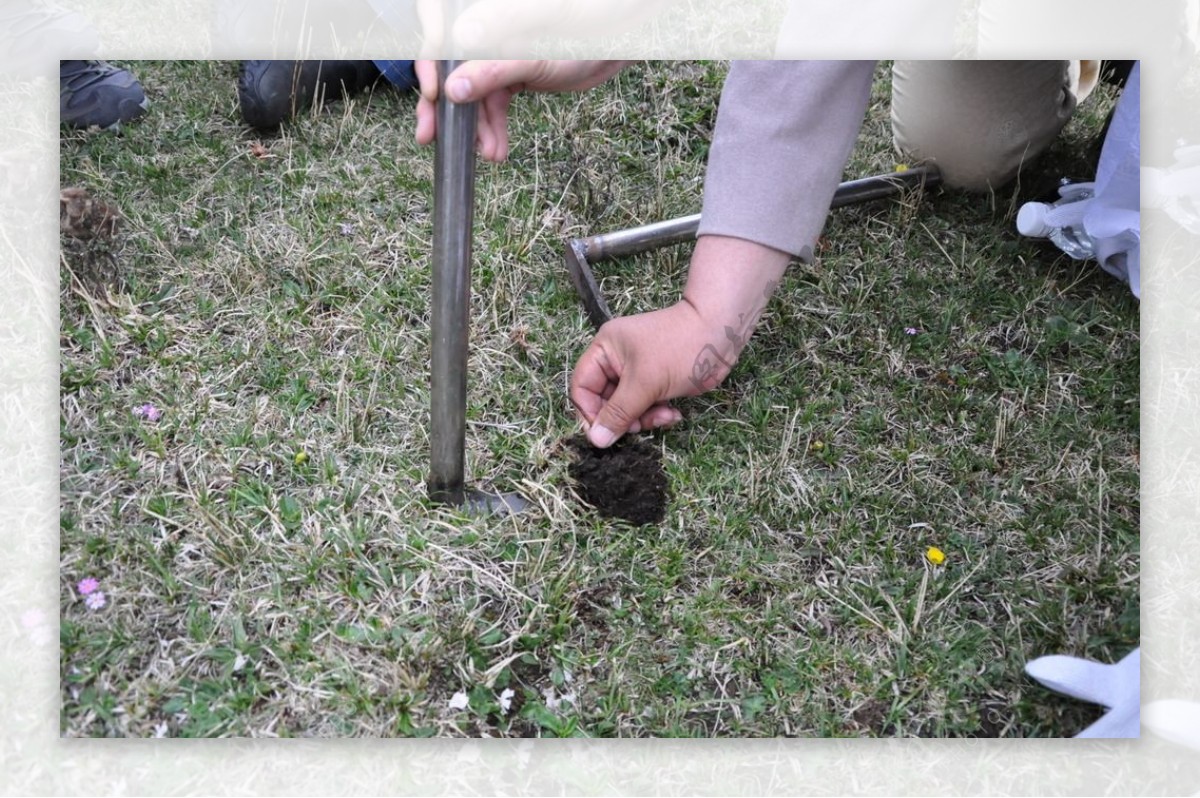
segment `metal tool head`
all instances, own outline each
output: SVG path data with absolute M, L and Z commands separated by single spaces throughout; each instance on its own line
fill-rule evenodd
M 520 514 L 530 507 L 531 503 L 520 494 L 513 492 L 489 492 L 478 490 L 470 490 L 466 492 L 462 506 L 468 515 L 475 516 L 484 516 L 491 515 L 510 516 Z
M 586 242 L 581 239 L 572 239 L 567 242 L 566 253 L 566 261 L 571 279 L 577 292 L 581 298 L 589 318 L 597 329 L 614 317 L 604 299 L 590 267 Z

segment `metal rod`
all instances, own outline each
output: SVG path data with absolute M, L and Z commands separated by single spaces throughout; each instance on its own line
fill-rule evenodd
M 439 90 L 436 117 L 434 228 L 432 261 L 431 364 L 431 470 L 427 485 L 429 497 L 433 502 L 460 505 L 465 501 L 464 466 L 471 261 L 475 168 L 474 148 L 477 108 L 475 103 L 457 104 L 447 101 L 444 90 L 445 77 L 461 62 L 448 60 L 439 62 Z
M 693 240 L 699 227 L 700 213 L 625 230 L 597 235 L 579 240 L 587 263 L 593 263 L 602 260 L 637 254 L 656 248 Z M 941 183 L 941 175 L 935 166 L 926 165 L 883 175 L 873 176 L 841 183 L 833 196 L 831 209 L 893 195 L 903 190 L 923 186 L 929 189 Z

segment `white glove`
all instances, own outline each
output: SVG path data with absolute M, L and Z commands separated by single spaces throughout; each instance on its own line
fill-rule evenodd
M 1030 676 L 1052 690 L 1081 700 L 1107 707 L 1109 711 L 1097 721 L 1075 736 L 1081 738 L 1140 738 L 1140 648 L 1136 648 L 1116 664 L 1106 664 L 1069 656 L 1055 655 L 1041 657 L 1027 663 L 1025 669 Z

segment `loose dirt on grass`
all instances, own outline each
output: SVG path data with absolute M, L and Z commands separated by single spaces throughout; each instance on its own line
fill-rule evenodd
M 661 453 L 648 443 L 638 440 L 623 440 L 606 449 L 594 448 L 584 436 L 576 436 L 568 442 L 576 457 L 567 471 L 576 483 L 580 497 L 604 517 L 617 518 L 639 525 L 662 522 L 669 497 L 669 485 L 661 460 Z

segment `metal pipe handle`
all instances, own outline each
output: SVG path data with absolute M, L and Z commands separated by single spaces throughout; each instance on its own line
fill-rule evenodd
M 477 111 L 476 103 L 457 104 L 447 101 L 444 90 L 445 77 L 461 62 L 449 60 L 439 62 L 439 91 L 436 113 L 437 135 L 435 151 L 435 168 L 432 269 L 431 350 L 431 470 L 427 485 L 429 498 L 434 502 L 458 505 L 464 504 L 464 464 L 471 264 L 475 173 L 474 147 Z
M 625 230 L 592 236 L 581 240 L 586 262 L 593 263 L 598 261 L 637 254 L 656 248 L 694 240 L 701 220 L 700 213 Z M 890 196 L 907 189 L 924 186 L 931 188 L 941 183 L 941 175 L 935 166 L 926 165 L 888 174 L 862 178 L 841 183 L 833 195 L 830 209 Z

